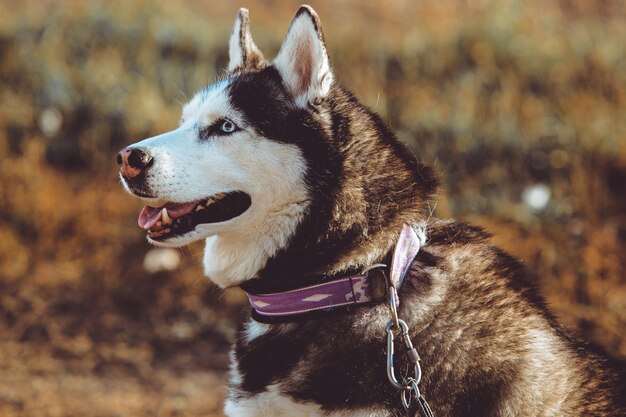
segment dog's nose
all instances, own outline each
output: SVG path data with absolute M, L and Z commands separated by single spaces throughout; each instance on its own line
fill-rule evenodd
M 120 166 L 120 171 L 123 176 L 129 179 L 133 178 L 139 175 L 151 165 L 153 161 L 153 157 L 140 148 L 127 147 L 120 151 L 117 156 L 117 162 Z

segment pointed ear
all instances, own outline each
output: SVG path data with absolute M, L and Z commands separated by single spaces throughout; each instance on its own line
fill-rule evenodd
M 250 34 L 250 28 L 249 13 L 247 9 L 241 7 L 235 20 L 233 31 L 230 38 L 229 45 L 229 64 L 227 70 L 232 73 L 248 70 L 262 69 L 267 65 L 262 54 L 254 43 Z
M 291 92 L 298 106 L 305 107 L 316 99 L 327 95 L 333 80 L 333 76 L 325 45 L 320 19 L 312 8 L 308 6 L 301 6 L 291 23 L 278 55 L 273 63 L 281 75 L 287 87 Z

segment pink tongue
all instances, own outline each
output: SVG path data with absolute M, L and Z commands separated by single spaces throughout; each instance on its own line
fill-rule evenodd
M 162 211 L 163 207 L 156 208 L 148 206 L 144 206 L 139 215 L 138 224 L 142 229 L 148 230 L 158 222 L 162 217 Z M 163 206 L 167 208 L 168 213 L 171 218 L 178 218 L 192 211 L 197 204 L 195 201 L 190 203 L 169 203 Z
M 144 206 L 140 213 L 138 220 L 138 225 L 143 229 L 149 230 L 162 216 L 161 209 L 148 206 Z

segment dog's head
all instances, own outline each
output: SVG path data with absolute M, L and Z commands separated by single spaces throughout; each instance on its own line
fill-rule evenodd
M 173 131 L 139 142 L 124 149 L 118 155 L 122 183 L 129 192 L 143 199 L 146 205 L 139 215 L 139 226 L 146 230 L 149 242 L 161 246 L 180 246 L 206 238 L 204 264 L 206 274 L 221 286 L 237 285 L 251 278 L 283 277 L 320 271 L 327 273 L 370 264 L 385 254 L 403 224 L 428 216 L 428 204 L 437 184 L 433 171 L 422 165 L 399 142 L 378 116 L 363 106 L 334 80 L 319 19 L 310 7 L 302 6 L 294 17 L 278 54 L 272 63 L 267 62 L 250 37 L 248 12 L 242 9 L 237 16 L 229 44 L 230 61 L 226 76 L 200 91 L 184 107 L 179 127 Z
M 230 62 L 226 76 L 198 92 L 184 107 L 179 127 L 170 132 L 138 142 L 120 151 L 117 158 L 120 165 L 120 178 L 126 190 L 144 201 L 146 205 L 139 215 L 139 225 L 147 231 L 148 241 L 159 246 L 181 246 L 197 240 L 219 235 L 237 234 L 240 239 L 258 239 L 260 234 L 272 236 L 260 256 L 271 256 L 293 233 L 310 201 L 303 147 L 321 146 L 325 140 L 323 131 L 305 120 L 311 106 L 329 93 L 333 80 L 318 17 L 310 7 L 302 6 L 293 19 L 278 55 L 272 63 L 267 63 L 250 36 L 248 12 L 243 8 L 237 16 L 229 44 Z

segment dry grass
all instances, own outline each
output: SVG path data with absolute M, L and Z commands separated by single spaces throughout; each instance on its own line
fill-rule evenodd
M 135 222 L 139 204 L 124 194 L 116 179 L 115 153 L 121 146 L 174 127 L 185 98 L 214 78 L 226 65 L 228 35 L 239 4 L 179 0 L 165 4 L 148 2 L 27 1 L 0 3 L 0 258 L 0 414 L 10 416 L 149 416 L 220 415 L 227 346 L 242 308 L 242 295 L 236 291 L 221 293 L 202 278 L 199 245 L 182 251 L 183 262 L 176 271 L 150 274 L 141 267 L 148 248 Z M 322 18 L 336 73 L 362 100 L 382 114 L 405 142 L 440 171 L 445 185 L 435 215 L 472 220 L 495 233 L 494 241 L 524 260 L 536 277 L 552 307 L 568 328 L 599 344 L 615 355 L 626 356 L 626 222 L 626 19 L 621 1 L 419 1 L 364 2 L 348 0 L 313 4 Z M 268 57 L 275 53 L 298 2 L 249 2 L 255 40 Z M 547 186 L 552 196 L 546 208 L 532 211 L 521 197 L 526 188 L 539 184 Z

